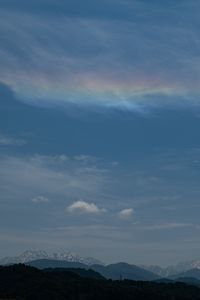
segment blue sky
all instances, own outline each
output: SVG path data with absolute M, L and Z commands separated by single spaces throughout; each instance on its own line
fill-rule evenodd
M 164 265 L 187 259 L 199 259 L 200 234 L 199 211 L 200 146 L 199 131 L 200 121 L 199 82 L 200 74 L 199 1 L 136 1 L 132 0 L 80 1 L 37 0 L 33 1 L 1 0 L 0 5 L 0 220 L 0 256 L 16 254 L 26 249 L 70 250 L 86 256 L 94 256 L 106 262 L 125 261 L 132 263 L 156 263 Z

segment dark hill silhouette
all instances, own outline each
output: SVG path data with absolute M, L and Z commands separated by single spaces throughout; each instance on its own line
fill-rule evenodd
M 154 280 L 159 278 L 159 276 L 149 271 L 143 269 L 135 265 L 131 265 L 126 263 L 122 263 L 111 264 L 106 266 L 98 265 L 92 265 L 91 268 L 96 271 L 98 272 L 108 279 L 117 280 L 121 279 L 140 280 Z
M 92 278 L 84 278 L 73 272 L 58 270 L 51 271 L 45 270 L 40 270 L 29 266 L 21 265 L 14 265 L 7 267 L 0 267 L 0 299 L 33 300 L 105 300 L 185 300 L 200 300 L 200 289 L 194 286 L 190 286 L 183 283 L 161 283 L 138 281 L 122 280 L 124 281 L 99 280 Z
M 81 268 L 50 268 L 48 269 L 44 269 L 44 272 L 50 273 L 51 272 L 68 272 L 72 272 L 84 278 L 91 278 L 99 280 L 105 280 L 105 279 L 102 275 L 95 271 L 91 269 L 86 270 Z
M 173 281 L 178 282 L 180 282 L 185 283 L 190 285 L 194 285 L 200 287 L 200 280 L 197 279 L 192 277 L 180 277 L 182 278 L 178 278 Z
M 184 283 L 190 285 L 192 285 L 200 287 L 200 280 L 197 279 L 192 277 L 179 277 L 181 278 L 177 278 L 173 280 L 172 279 L 164 278 L 159 279 L 154 281 L 154 282 L 159 283 L 175 283 L 179 282 Z
M 194 278 L 200 280 L 200 269 L 195 268 L 190 270 L 189 270 L 185 272 L 180 273 L 173 276 L 170 276 L 170 279 L 176 280 L 182 278 Z
M 44 259 L 38 259 L 40 260 L 35 260 L 27 263 L 25 264 L 39 269 L 56 268 L 80 268 L 88 270 L 89 266 L 78 262 L 71 262 L 58 260 Z

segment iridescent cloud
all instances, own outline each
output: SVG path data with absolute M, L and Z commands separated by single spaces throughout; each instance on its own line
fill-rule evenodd
M 121 2 L 117 3 L 129 17 L 117 19 L 106 16 L 102 18 L 95 14 L 86 16 L 80 16 L 79 12 L 71 14 L 66 10 L 61 14 L 50 15 L 41 9 L 41 15 L 29 10 L 19 11 L 8 11 L 5 4 L 0 15 L 0 34 L 2 38 L 0 49 L 0 61 L 1 65 L 0 80 L 10 86 L 20 99 L 42 105 L 65 105 L 69 103 L 74 103 L 80 105 L 93 105 L 105 107 L 114 107 L 134 110 L 138 110 L 157 105 L 164 105 L 191 104 L 198 103 L 199 93 L 199 81 L 200 77 L 198 52 L 199 46 L 199 30 L 194 21 L 198 22 L 196 11 L 198 5 L 193 2 L 189 6 L 184 0 L 181 6 L 169 5 L 167 13 L 172 18 L 168 21 L 165 6 L 153 5 L 154 10 L 149 14 L 149 5 L 139 4 L 134 0 L 132 4 L 127 1 L 126 5 Z M 137 15 L 133 12 L 137 8 Z M 130 11 L 132 11 L 132 20 L 130 16 Z M 180 10 L 185 13 L 180 15 Z M 60 3 L 57 9 L 60 9 Z

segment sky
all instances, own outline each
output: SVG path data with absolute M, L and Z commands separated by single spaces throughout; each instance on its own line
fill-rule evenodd
M 200 39 L 199 0 L 167 0 L 100 0 L 0 0 L 0 7 L 0 246 L 0 256 L 16 255 L 25 250 L 72 251 L 83 256 L 93 256 L 107 263 L 122 261 L 135 264 L 154 264 L 167 265 L 184 260 L 199 259 L 200 239 L 200 188 L 199 184 L 200 176 Z

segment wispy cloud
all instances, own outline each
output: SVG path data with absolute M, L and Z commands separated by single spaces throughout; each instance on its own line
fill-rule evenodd
M 31 199 L 32 202 L 35 203 L 48 203 L 50 200 L 46 197 L 42 196 L 38 196 L 36 197 Z
M 176 229 L 189 228 L 193 227 L 197 228 L 196 225 L 189 223 L 184 223 L 168 222 L 170 223 L 165 223 L 155 224 L 147 226 L 144 226 L 139 229 L 141 229 L 153 231 L 156 230 L 171 230 Z
M 1 194 L 10 199 L 14 199 L 17 201 L 25 201 L 25 199 L 34 199 L 39 202 L 44 200 L 43 196 L 44 194 L 47 199 L 50 195 L 56 198 L 69 200 L 73 198 L 90 197 L 100 198 L 99 197 L 102 187 L 106 184 L 107 173 L 106 169 L 101 168 L 92 163 L 85 164 L 85 163 L 64 155 L 50 156 L 34 155 L 25 157 L 3 156 L 0 157 L 0 184 Z M 35 197 L 36 192 L 41 197 Z M 9 189 L 11 185 L 13 189 Z
M 22 146 L 27 143 L 26 142 L 26 141 L 22 139 L 14 138 L 6 135 L 0 134 L 0 146 Z

